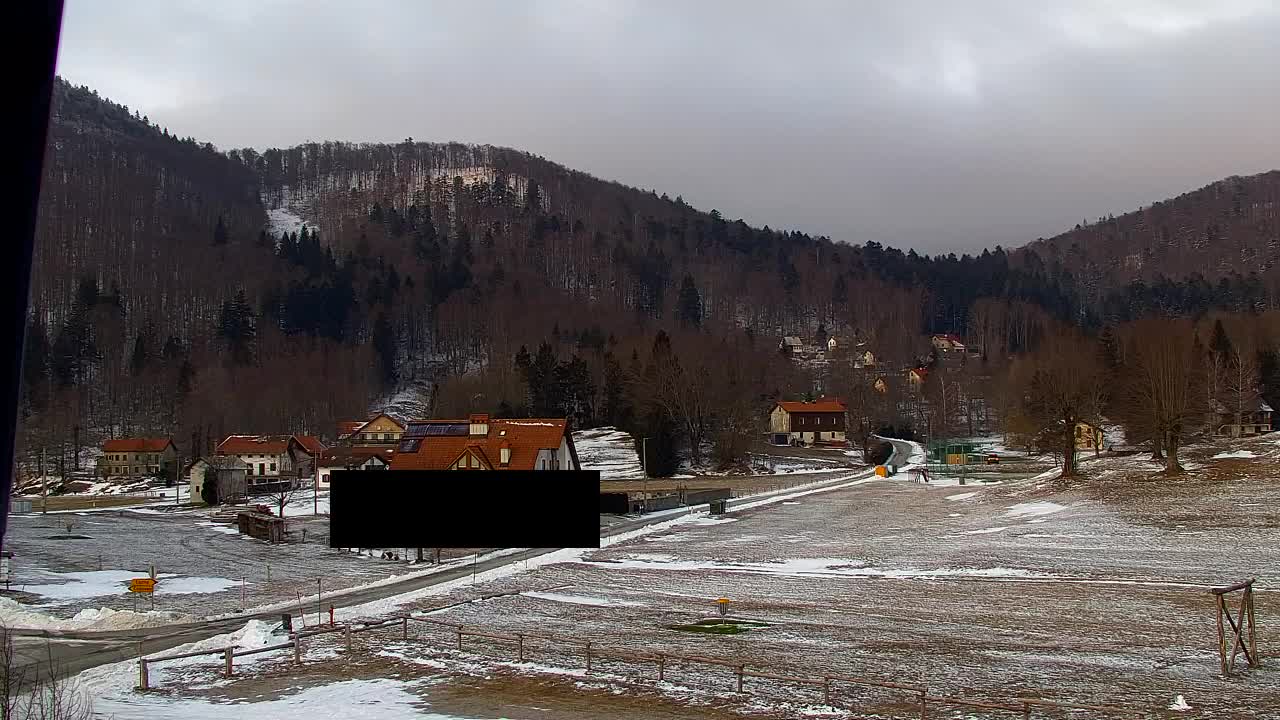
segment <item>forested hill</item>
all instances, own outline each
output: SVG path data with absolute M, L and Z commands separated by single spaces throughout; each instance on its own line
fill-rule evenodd
M 455 413 L 473 409 L 569 413 L 581 424 L 618 423 L 631 412 L 618 379 L 640 377 L 659 355 L 733 385 L 722 394 L 756 403 L 813 389 L 775 351 L 780 335 L 826 333 L 866 339 L 888 364 L 908 363 L 928 349 L 928 332 L 962 332 L 997 359 L 1029 348 L 1046 327 L 1061 319 L 1098 325 L 1100 301 L 1081 295 L 1073 266 L 996 248 L 976 256 L 922 256 L 868 242 L 858 247 L 793 232 L 753 227 L 658 193 L 604 181 L 514 149 L 407 141 L 395 144 L 312 143 L 287 149 L 219 151 L 151 124 L 143 114 L 61 81 L 57 85 L 39 229 L 26 372 L 25 442 L 66 438 L 77 423 L 97 434 L 170 433 L 181 441 L 238 432 L 328 431 L 337 420 L 358 417 L 398 390 L 436 387 L 434 412 Z M 553 401 L 530 393 L 530 381 L 552 381 L 563 391 Z M 306 225 L 280 235 L 291 218 Z
M 1117 217 L 1101 218 L 1049 239 L 1036 240 L 1018 252 L 1018 261 L 1054 277 L 1070 272 L 1085 303 L 1105 319 L 1127 319 L 1149 312 L 1195 313 L 1214 308 L 1237 310 L 1275 308 L 1280 296 L 1280 170 L 1257 175 L 1228 178 L 1184 194 Z

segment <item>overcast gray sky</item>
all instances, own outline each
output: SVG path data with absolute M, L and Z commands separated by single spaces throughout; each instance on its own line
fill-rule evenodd
M 875 241 L 931 252 L 1017 245 L 1065 230 L 1083 219 L 1134 209 L 1231 175 L 1280 168 L 1280 0 L 1167 0 L 1040 2 L 1029 0 L 830 2 L 617 0 L 404 2 L 134 1 L 67 0 L 59 68 L 70 82 L 87 85 L 178 132 L 224 148 L 287 146 L 310 140 L 393 141 L 405 139 L 490 143 L 523 149 L 601 177 L 661 192 L 751 223 L 812 232 L 851 242 Z

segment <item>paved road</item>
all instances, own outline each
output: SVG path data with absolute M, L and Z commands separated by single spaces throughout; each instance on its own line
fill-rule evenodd
M 60 675 L 73 674 L 103 664 L 136 658 L 140 654 L 155 654 L 180 645 L 198 641 L 236 630 L 252 619 L 275 621 L 281 617 L 280 611 L 244 614 L 224 619 L 137 629 L 109 631 L 16 631 L 15 648 L 21 665 L 31 671 L 47 672 L 50 656 Z M 370 588 L 355 588 L 324 597 L 325 603 L 340 609 L 400 595 L 467 576 L 476 570 L 481 572 L 534 558 L 557 550 L 537 548 L 491 558 L 474 566 L 464 565 Z M 624 519 L 601 530 L 601 537 L 605 538 L 669 520 L 688 509 L 672 512 L 662 512 L 632 519 Z M 889 463 L 904 465 L 911 452 L 911 445 L 906 442 L 888 439 L 895 447 Z M 735 502 L 759 500 L 762 496 L 791 493 L 802 489 L 794 488 L 734 500 L 728 504 L 731 511 Z M 847 481 L 849 476 L 844 476 L 807 485 L 803 489 L 814 489 Z

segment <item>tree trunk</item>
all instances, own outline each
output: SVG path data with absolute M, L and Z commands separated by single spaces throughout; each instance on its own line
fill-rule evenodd
M 1163 449 L 1163 432 L 1156 432 L 1153 437 L 1152 442 L 1152 452 L 1151 461 L 1164 461 Z
M 416 548 L 416 561 L 420 563 L 424 561 L 423 552 L 423 548 Z
M 1074 423 L 1067 423 L 1067 428 L 1064 432 L 1064 442 L 1062 450 L 1063 454 L 1061 477 L 1070 477 L 1075 475 L 1075 452 Z
M 1167 445 L 1168 450 L 1166 460 L 1165 473 L 1171 475 L 1181 473 L 1183 470 L 1178 460 L 1177 454 L 1178 446 L 1178 433 L 1174 432 L 1170 432 L 1168 436 Z

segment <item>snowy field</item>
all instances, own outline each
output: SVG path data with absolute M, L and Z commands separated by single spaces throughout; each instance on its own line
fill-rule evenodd
M 458 583 L 353 611 L 374 616 L 402 610 L 430 611 L 434 618 L 499 632 L 538 632 L 640 650 L 705 656 L 765 665 L 782 674 L 850 674 L 929 686 L 930 691 L 986 700 L 1025 696 L 1128 706 L 1155 718 L 1280 718 L 1280 676 L 1266 668 L 1224 681 L 1218 674 L 1211 586 L 1256 576 L 1260 650 L 1280 644 L 1273 593 L 1280 587 L 1278 444 L 1265 438 L 1223 446 L 1188 449 L 1187 464 L 1201 469 L 1166 480 L 1144 456 L 1089 458 L 1082 467 L 1091 475 L 1069 484 L 1044 476 L 966 488 L 930 486 L 905 480 L 851 479 L 841 489 L 776 498 L 767 504 L 746 503 L 726 517 L 682 516 L 598 551 L 567 551 L 532 572 L 497 572 L 480 584 Z M 674 681 L 636 685 L 635 668 L 601 663 L 592 678 L 583 677 L 581 654 L 530 642 L 525 665 L 516 666 L 505 643 L 469 640 L 460 654 L 447 633 L 424 631 L 406 643 L 391 633 L 364 639 L 351 650 L 319 642 L 308 651 L 330 659 L 308 677 L 316 685 L 354 678 L 394 676 L 402 684 L 385 690 L 388 703 L 408 692 L 432 706 L 415 706 L 420 718 L 443 709 L 438 700 L 456 686 L 518 701 L 553 686 L 568 689 L 540 718 L 591 717 L 559 708 L 573 707 L 571 696 L 590 698 L 597 716 L 637 718 L 709 715 L 722 709 L 763 716 L 914 717 L 901 696 L 843 688 L 833 703 L 858 713 L 821 707 L 821 692 L 792 685 L 762 683 L 747 697 L 733 695 L 731 674 L 673 669 Z M 209 692 L 266 698 L 308 697 L 285 658 L 267 658 L 241 682 Z M 728 597 L 733 615 L 763 621 L 771 626 L 735 635 L 690 634 L 669 628 L 714 615 L 716 597 Z M 196 687 L 217 677 L 208 664 L 188 679 Z M 939 717 L 1009 717 L 998 714 L 936 712 Z M 647 708 L 629 704 L 637 695 L 648 699 Z

